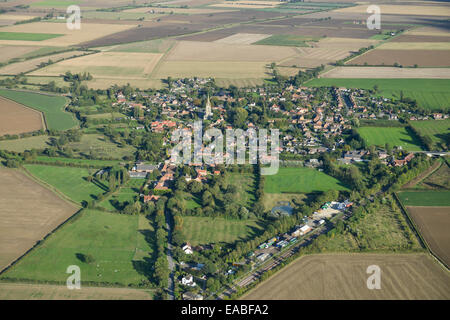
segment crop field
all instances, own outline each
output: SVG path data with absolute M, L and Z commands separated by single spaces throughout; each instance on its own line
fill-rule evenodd
M 408 206 L 407 209 L 410 215 L 418 227 L 419 231 L 433 252 L 441 258 L 448 267 L 450 264 L 450 235 L 448 231 L 450 227 L 450 207 L 420 207 Z
M 409 134 L 407 130 L 403 127 L 361 127 L 357 129 L 361 137 L 365 140 L 368 145 L 374 145 L 384 147 L 387 142 L 392 146 L 400 146 L 404 149 L 411 151 L 418 151 L 422 150 L 420 142 L 415 138 Z
M 357 78 L 368 79 L 372 78 L 379 79 L 397 79 L 401 78 L 406 79 L 450 79 L 450 69 L 446 68 L 407 68 L 385 67 L 349 67 L 337 67 L 321 75 L 322 78 Z
M 153 300 L 153 295 L 152 291 L 148 290 L 121 288 L 89 287 L 84 286 L 81 290 L 68 290 L 66 286 L 31 284 L 5 283 L 0 283 L 0 300 Z
M 242 33 L 238 33 L 215 41 L 216 43 L 235 44 L 245 44 L 250 45 L 250 44 L 258 42 L 269 37 L 270 37 L 270 35 L 264 34 L 256 34 Z
M 157 39 L 155 40 L 145 41 L 133 43 L 119 45 L 105 48 L 105 51 L 114 52 L 125 52 L 148 53 L 165 53 L 175 44 L 175 40 L 171 39 Z
M 144 179 L 132 179 L 127 182 L 125 186 L 121 187 L 119 191 L 112 195 L 108 198 L 99 203 L 99 205 L 110 211 L 116 211 L 117 209 L 116 201 L 123 205 L 124 202 L 132 203 L 136 197 L 139 198 L 139 194 L 141 186 L 143 185 L 146 180 Z
M 370 51 L 347 62 L 347 64 L 356 65 L 393 65 L 396 63 L 403 66 L 414 66 L 416 65 L 420 67 L 442 67 L 450 65 L 450 50 L 435 50 L 428 48 L 427 50 L 410 48 L 408 49 L 394 49 L 392 48 L 386 49 L 381 46 L 379 48 Z
M 41 63 L 46 63 L 50 60 L 56 62 L 63 60 L 68 59 L 86 54 L 88 52 L 82 51 L 69 51 L 71 52 L 66 52 L 38 58 L 28 60 L 20 62 L 13 63 L 6 66 L 0 68 L 0 74 L 15 75 L 23 73 L 26 73 L 38 68 Z
M 273 35 L 269 37 L 255 42 L 255 44 L 262 45 L 286 46 L 301 47 L 307 47 L 309 46 L 308 42 L 311 41 L 318 41 L 318 39 L 307 37 L 292 35 Z
M 262 231 L 262 226 L 258 224 L 258 220 L 230 220 L 221 218 L 199 217 L 183 216 L 183 234 L 187 241 L 194 245 L 225 242 L 226 243 L 232 243 L 237 240 L 241 239 L 245 239 Z
M 448 103 L 450 100 L 450 94 L 447 89 L 450 85 L 450 80 L 444 79 L 364 79 L 348 78 L 344 79 L 336 78 L 319 78 L 308 82 L 307 86 L 332 86 L 352 88 L 372 89 L 376 84 L 379 88 L 380 95 L 390 98 L 394 97 L 400 99 L 400 93 L 402 90 L 405 97 L 409 97 L 416 100 L 421 107 L 428 109 L 436 109 L 448 107 Z
M 115 159 L 121 159 L 125 156 L 129 156 L 134 154 L 135 150 L 133 146 L 127 145 L 122 147 L 113 142 L 110 141 L 109 138 L 99 134 L 86 134 L 88 135 L 83 135 L 80 142 L 70 142 L 68 145 L 73 148 L 74 152 L 83 155 L 91 155 L 96 158 L 107 158 L 108 160 Z
M 35 136 L 19 139 L 10 140 L 6 140 L 0 141 L 0 150 L 4 150 L 18 152 L 22 152 L 26 150 L 39 149 L 44 149 L 50 146 L 49 141 L 49 137 L 44 135 Z
M 43 118 L 41 113 L 35 110 L 26 107 L 13 101 L 0 97 L 0 112 L 1 116 L 0 121 L 0 136 L 7 134 L 16 134 L 20 133 L 36 131 L 45 128 L 44 125 Z
M 448 14 L 449 10 L 447 6 L 430 5 L 399 5 L 381 4 L 379 6 L 382 13 L 387 14 L 411 15 L 430 16 L 445 16 Z M 351 13 L 366 13 L 367 6 L 363 5 L 339 9 L 334 12 Z
M 0 32 L 0 40 L 6 40 L 37 41 L 41 41 L 50 39 L 62 36 L 62 34 L 55 34 L 37 33 L 33 33 L 11 32 Z
M 411 121 L 411 125 L 416 129 L 423 135 L 428 136 L 436 143 L 448 141 L 450 133 L 450 119 L 446 119 L 442 120 L 433 120 L 415 121 Z
M 146 241 L 154 237 L 152 229 L 141 229 L 139 222 L 139 216 L 122 215 L 90 210 L 84 210 L 81 215 L 61 228 L 4 274 L 0 278 L 19 279 L 37 281 L 50 281 L 65 283 L 67 278 L 66 270 L 69 265 L 77 265 L 81 268 L 82 283 L 105 283 L 126 286 L 130 284 L 137 285 L 148 279 L 151 265 L 146 259 L 152 259 L 152 244 Z M 141 259 L 134 259 L 135 252 L 145 251 L 148 255 Z M 83 256 L 90 255 L 94 261 L 88 263 L 83 261 Z
M 12 46 L 0 45 L 0 49 L 2 53 L 0 57 L 0 61 L 1 63 L 6 62 L 14 58 L 17 58 L 32 52 L 36 50 L 36 47 L 28 46 Z
M 54 193 L 34 181 L 18 170 L 6 169 L 0 167 L 0 244 L 0 271 L 22 255 L 29 249 L 35 245 L 36 241 L 40 240 L 77 211 L 76 207 L 63 200 Z M 25 202 L 22 195 L 26 195 L 26 200 Z
M 423 206 L 427 207 L 429 206 L 434 207 L 441 206 L 445 207 L 446 206 L 450 206 L 450 191 L 437 191 L 424 190 L 420 191 L 404 191 L 397 193 L 404 206 Z
M 436 299 L 448 300 L 450 296 L 450 275 L 427 254 L 320 254 L 303 256 L 258 286 L 243 297 L 244 300 L 269 300 L 273 299 L 280 300 L 327 300 L 331 299 L 346 300 L 374 300 L 393 299 L 397 300 Z M 380 290 L 369 290 L 366 283 L 368 276 L 366 272 L 369 265 L 378 265 L 382 270 Z
M 91 41 L 108 35 L 137 27 L 133 25 L 115 24 L 83 23 L 83 28 L 80 30 L 69 30 L 65 23 L 41 22 L 31 23 L 9 26 L 2 28 L 3 33 L 7 35 L 3 38 L 9 38 L 14 37 L 9 34 L 15 33 L 15 38 L 21 37 L 16 34 L 33 34 L 37 29 L 40 33 L 33 36 L 22 36 L 22 39 L 10 40 L 12 39 L 0 39 L 0 44 L 21 45 L 57 46 L 56 47 L 79 45 L 78 44 L 88 41 Z M 49 34 L 53 36 L 52 38 L 44 39 L 39 34 Z M 40 36 L 42 41 L 32 41 L 32 39 L 39 39 Z
M 436 36 L 440 37 L 443 36 L 447 37 L 450 36 L 450 32 L 445 28 L 426 26 L 428 27 L 422 27 L 407 31 L 406 35 L 423 36 Z
M 161 57 L 161 54 L 149 53 L 114 52 L 103 52 L 73 59 L 63 61 L 46 67 L 31 73 L 31 75 L 40 76 L 56 76 L 63 74 L 67 71 L 74 73 L 79 73 L 90 72 L 94 78 L 121 79 L 143 79 L 147 78 Z
M 94 173 L 95 170 L 90 170 L 82 168 L 66 167 L 43 165 L 26 164 L 24 166 L 28 172 L 46 184 L 52 187 L 77 203 L 81 204 L 84 201 L 89 201 L 96 198 L 96 196 L 104 192 L 106 188 L 105 186 L 101 187 L 94 183 L 88 182 L 86 179 L 90 173 Z
M 266 176 L 264 192 L 269 193 L 307 193 L 320 191 L 337 190 L 347 190 L 346 186 L 336 179 L 320 171 L 313 169 L 301 167 L 302 168 L 279 168 L 278 174 Z
M 72 114 L 64 111 L 64 108 L 67 102 L 67 98 L 60 96 L 53 96 L 36 93 L 0 89 L 0 95 L 16 102 L 37 110 L 44 113 L 46 124 L 49 129 L 62 130 L 66 130 L 75 127 L 77 123 Z

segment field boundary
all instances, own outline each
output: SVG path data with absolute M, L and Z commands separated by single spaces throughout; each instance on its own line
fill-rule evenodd
M 443 161 L 439 160 L 424 172 L 420 174 L 420 175 L 408 182 L 404 184 L 401 188 L 406 190 L 411 187 L 413 187 L 420 183 L 431 175 L 435 172 L 443 165 Z M 414 183 L 411 185 L 409 184 Z
M 433 258 L 448 271 L 450 271 L 450 269 L 448 265 L 436 254 L 434 252 L 421 234 L 418 227 L 417 226 L 398 196 L 396 192 L 393 193 L 394 197 L 398 203 L 401 210 L 406 217 L 409 225 L 419 238 L 421 242 Z
M 47 125 L 45 117 L 44 112 L 38 110 L 25 105 L 21 103 L 15 101 L 3 96 L 0 97 L 2 98 L 9 101 L 14 102 L 12 103 L 18 104 L 34 112 L 36 112 L 40 114 L 42 124 L 43 128 L 43 130 L 47 131 L 48 129 L 48 125 Z

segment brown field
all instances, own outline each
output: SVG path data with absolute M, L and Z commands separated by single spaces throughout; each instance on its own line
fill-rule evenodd
M 83 42 L 89 41 L 132 28 L 137 28 L 133 25 L 106 24 L 82 23 L 82 30 L 69 30 L 65 23 L 39 22 L 32 23 L 10 26 L 2 28 L 2 32 L 19 32 L 32 33 L 36 32 L 41 33 L 58 34 L 62 34 L 65 36 L 39 41 L 28 41 L 6 40 L 0 40 L 0 44 L 16 45 L 53 46 L 59 47 L 64 46 L 70 46 L 79 44 Z
M 208 14 L 222 12 L 229 12 L 229 10 L 212 9 L 206 8 L 160 8 L 156 7 L 148 8 L 150 7 L 145 7 L 143 8 L 137 8 L 125 10 L 122 12 L 141 13 L 147 13 L 151 11 L 152 9 L 155 14 L 167 13 L 165 14 L 172 12 L 178 14 Z
M 431 207 L 409 206 L 407 209 L 415 223 L 419 229 L 419 231 L 434 253 L 440 257 L 447 266 L 450 266 L 450 236 L 449 232 L 450 228 L 450 207 Z
M 56 62 L 74 57 L 82 56 L 88 53 L 84 51 L 69 51 L 71 52 L 66 52 L 33 59 L 27 60 L 20 62 L 13 63 L 0 68 L 0 74 L 15 75 L 22 73 L 26 73 L 35 69 L 38 68 L 39 64 L 48 62 L 50 60 Z
M 256 42 L 266 38 L 270 36 L 271 35 L 265 34 L 252 34 L 242 33 L 238 33 L 215 41 L 216 43 L 233 44 L 240 44 L 249 45 Z
M 407 34 L 403 34 L 397 37 L 396 37 L 390 41 L 390 43 L 405 42 L 423 42 L 421 43 L 428 42 L 446 42 L 450 41 L 450 33 L 446 36 L 419 35 Z
M 16 134 L 35 131 L 39 130 L 44 128 L 44 124 L 43 117 L 41 113 L 35 110 L 26 107 L 8 99 L 0 97 L 0 136 L 7 134 Z
M 410 300 L 423 299 L 450 299 L 450 275 L 429 254 L 322 254 L 305 256 L 295 261 L 242 297 L 245 300 L 319 300 L 337 299 L 341 300 L 382 299 Z M 368 290 L 366 283 L 369 276 L 366 272 L 369 265 L 378 265 L 381 270 L 381 290 Z
M 5 283 L 0 283 L 0 300 L 152 300 L 152 293 L 145 290 L 122 288 L 85 287 L 83 287 L 79 290 L 68 290 L 66 286 L 32 284 Z
M 204 62 L 217 61 L 238 61 L 261 62 L 267 62 L 278 61 L 293 56 L 297 55 L 296 49 L 288 47 L 266 46 L 240 45 L 230 45 L 216 42 L 212 43 L 187 41 L 180 41 L 168 54 L 165 59 L 168 61 L 200 61 Z
M 321 75 L 324 78 L 419 78 L 442 79 L 450 79 L 450 70 L 446 68 L 406 68 L 384 67 L 337 67 Z
M 31 73 L 31 75 L 40 76 L 56 76 L 63 74 L 67 71 L 78 73 L 89 72 L 93 75 L 94 79 L 99 78 L 113 79 L 138 80 L 147 78 L 162 56 L 162 54 L 152 53 L 116 52 L 102 52 L 73 59 L 63 61 L 40 69 Z
M 446 16 L 450 15 L 450 7 L 446 6 L 429 5 L 386 5 L 382 4 L 379 5 L 382 14 L 391 14 L 408 15 L 441 16 Z M 366 13 L 368 5 L 360 5 L 358 6 L 344 8 L 336 10 L 336 12 L 351 13 Z
M 445 28 L 433 27 L 420 27 L 406 32 L 407 35 L 426 36 L 432 36 L 439 37 L 446 36 L 446 37 L 450 36 L 450 34 L 449 30 Z
M 384 50 L 378 48 L 370 51 L 347 62 L 347 64 L 356 65 L 363 65 L 366 63 L 369 65 L 393 65 L 397 63 L 404 66 L 413 66 L 416 64 L 421 67 L 439 67 L 450 66 L 450 50 Z
M 10 60 L 10 59 L 17 58 L 21 56 L 36 50 L 40 48 L 38 47 L 26 46 L 12 46 L 0 45 L 0 49 L 1 53 L 0 58 L 0 62 L 6 62 Z
M 445 50 L 450 51 L 450 42 L 386 42 L 378 47 L 377 49 L 388 50 Z
M 0 244 L 0 270 L 2 270 L 32 247 L 38 241 L 75 213 L 78 209 L 73 205 L 63 200 L 55 194 L 28 177 L 23 173 L 17 170 L 0 168 Z

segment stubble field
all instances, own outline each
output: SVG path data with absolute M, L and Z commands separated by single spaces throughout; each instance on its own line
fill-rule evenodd
M 297 260 L 258 286 L 247 294 L 243 296 L 242 300 L 296 300 L 300 299 L 311 300 L 335 299 L 346 300 L 353 299 L 357 300 L 366 299 L 372 300 L 387 299 L 403 300 L 430 299 L 442 299 L 446 300 L 450 298 L 450 275 L 428 255 L 424 254 L 325 254 L 305 256 Z M 381 290 L 368 290 L 366 281 L 369 276 L 366 272 L 369 265 L 378 265 L 381 270 Z
M 4 98 L 0 96 L 0 136 L 7 134 L 16 134 L 35 131 L 39 130 L 44 128 L 44 124 L 42 114 L 35 110 L 26 107 L 13 101 Z
M 9 264 L 18 258 L 45 236 L 78 210 L 75 206 L 68 203 L 60 198 L 54 193 L 35 182 L 20 171 L 10 169 L 0 168 L 0 244 L 0 270 L 2 270 Z

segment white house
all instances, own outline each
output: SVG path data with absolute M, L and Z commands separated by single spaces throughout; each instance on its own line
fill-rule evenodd
M 182 251 L 183 250 L 185 254 L 192 254 L 193 252 L 191 245 L 188 243 L 187 243 L 182 247 Z
M 194 287 L 196 286 L 196 282 L 195 284 L 194 279 L 192 275 L 188 275 L 184 277 L 183 276 L 181 283 L 182 281 L 182 284 L 187 286 Z

